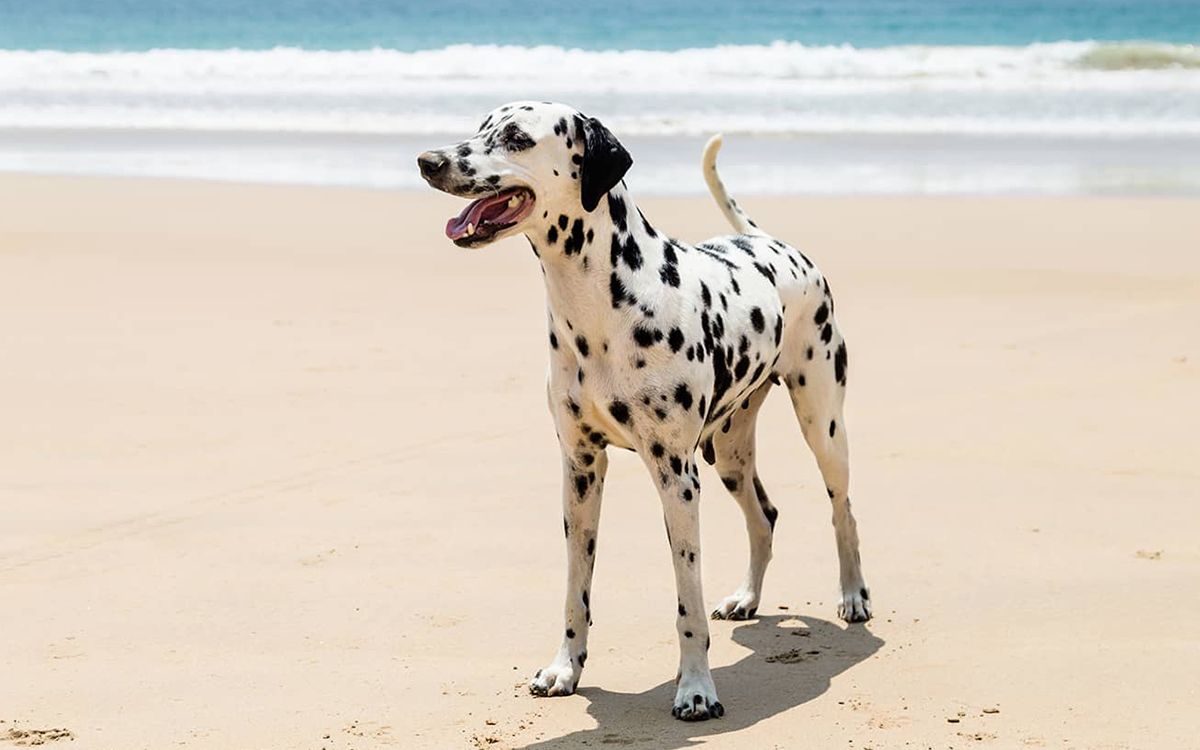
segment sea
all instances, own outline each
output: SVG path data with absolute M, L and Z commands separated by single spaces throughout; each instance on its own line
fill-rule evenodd
M 414 154 L 470 134 L 488 110 L 510 100 L 562 100 L 605 122 L 635 156 L 627 182 L 636 194 L 704 193 L 698 157 L 705 138 L 717 131 L 726 134 L 721 170 L 733 193 L 1200 195 L 1200 0 L 608 0 L 603 2 L 463 0 L 0 0 L 0 171 L 117 175 L 388 188 L 420 188 Z

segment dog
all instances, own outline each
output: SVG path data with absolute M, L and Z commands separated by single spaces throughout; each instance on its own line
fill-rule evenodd
M 676 580 L 680 660 L 672 715 L 691 722 L 724 715 L 708 664 L 709 635 L 701 584 L 698 449 L 744 512 L 750 546 L 749 568 L 741 585 L 710 613 L 714 619 L 746 620 L 756 615 L 778 514 L 758 476 L 755 459 L 755 426 L 758 410 L 773 384 L 787 388 L 804 436 L 818 463 L 831 503 L 840 568 L 840 616 L 851 623 L 870 619 L 870 596 L 861 569 L 856 523 L 850 508 L 847 433 L 842 413 L 848 366 L 845 342 L 836 325 L 830 286 L 810 258 L 761 230 L 728 195 L 715 167 L 720 135 L 706 144 L 701 164 L 708 187 L 736 233 L 689 246 L 658 231 L 634 204 L 623 179 L 633 160 L 609 128 L 565 104 L 515 101 L 488 113 L 474 137 L 418 155 L 421 176 L 435 189 L 473 200 L 444 227 L 447 237 L 462 248 L 480 248 L 502 238 L 524 233 L 541 265 L 547 293 L 550 360 L 547 395 L 561 449 L 563 520 L 568 552 L 568 579 L 562 642 L 554 659 L 531 679 L 530 690 L 539 697 L 573 694 L 588 656 L 591 584 L 608 447 L 634 450 L 649 471 L 661 500 Z

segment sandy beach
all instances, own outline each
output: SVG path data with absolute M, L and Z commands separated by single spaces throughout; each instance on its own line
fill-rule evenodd
M 673 578 L 657 498 L 635 456 L 613 454 L 599 544 L 589 660 L 577 696 L 535 700 L 523 685 L 557 648 L 564 577 L 557 450 L 544 399 L 545 315 L 539 267 L 522 239 L 474 252 L 451 247 L 441 230 L 460 202 L 433 193 L 4 175 L 0 190 L 0 744 L 109 749 L 638 748 L 1200 748 L 1200 451 L 1200 200 L 1161 198 L 742 198 L 757 223 L 806 251 L 831 279 L 852 362 L 847 405 L 855 507 L 876 619 L 850 628 L 835 619 L 836 556 L 822 484 L 783 395 L 772 394 L 760 418 L 760 471 L 781 515 L 759 620 L 712 623 L 712 660 L 726 718 L 690 726 L 669 718 L 676 661 Z M 702 468 L 705 599 L 713 603 L 738 585 L 747 553 L 740 513 L 708 466 Z M 659 228 L 693 241 L 728 230 L 709 198 L 655 198 L 640 203 Z

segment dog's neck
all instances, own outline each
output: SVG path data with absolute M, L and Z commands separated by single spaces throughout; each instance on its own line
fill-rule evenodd
M 644 318 L 647 309 L 652 315 L 663 284 L 660 278 L 664 262 L 663 236 L 648 223 L 622 183 L 614 187 L 591 213 L 578 207 L 572 212 L 556 215 L 551 209 L 539 228 L 526 234 L 541 263 L 546 284 L 548 305 L 557 325 L 571 331 L 582 331 L 590 337 L 614 337 Z M 559 216 L 566 216 L 566 230 L 561 229 Z M 641 308 L 643 315 L 628 315 L 628 311 Z M 574 231 L 576 219 L 581 220 L 580 231 Z

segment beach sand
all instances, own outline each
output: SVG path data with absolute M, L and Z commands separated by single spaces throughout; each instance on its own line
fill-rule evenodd
M 781 515 L 759 621 L 712 623 L 712 666 L 727 717 L 691 726 L 669 718 L 676 662 L 673 578 L 656 493 L 632 454 L 613 455 L 598 550 L 590 656 L 577 696 L 535 700 L 523 685 L 557 648 L 565 577 L 555 437 L 544 403 L 545 315 L 539 267 L 522 239 L 474 252 L 453 248 L 440 231 L 460 201 L 437 194 L 5 175 L 0 181 L 0 742 L 79 748 L 688 748 L 1199 748 L 1200 600 L 1200 201 L 1163 199 L 881 198 L 744 198 L 759 224 L 807 251 L 830 277 L 850 351 L 848 407 L 855 507 L 877 619 L 849 628 L 835 619 L 836 557 L 824 489 L 783 395 L 771 395 L 760 419 L 760 471 Z M 702 467 L 705 600 L 715 603 L 740 582 L 747 550 L 740 513 L 707 466 Z M 708 198 L 642 200 L 657 227 L 692 241 L 727 230 Z

